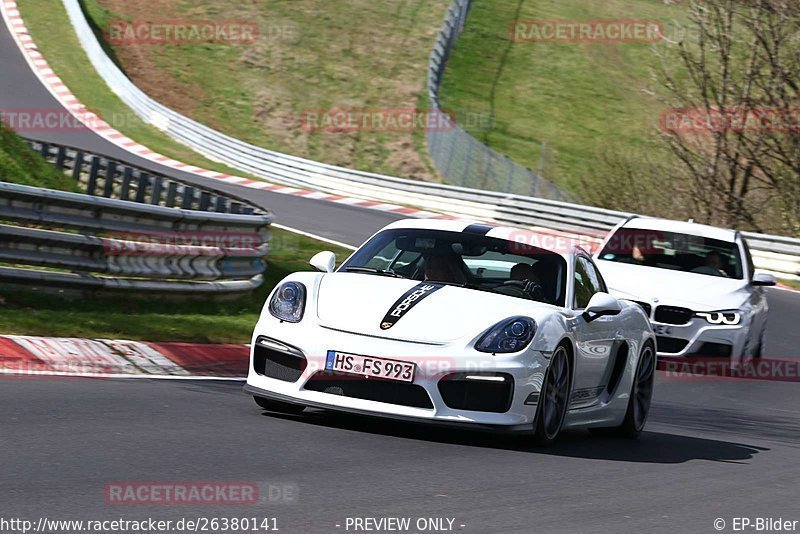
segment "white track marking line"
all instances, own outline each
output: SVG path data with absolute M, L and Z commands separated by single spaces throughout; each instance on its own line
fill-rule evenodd
M 321 241 L 351 250 L 355 250 L 359 247 L 357 247 L 344 243 L 317 235 L 286 226 L 278 224 L 272 223 L 270 226 L 278 229 L 287 231 L 317 240 Z

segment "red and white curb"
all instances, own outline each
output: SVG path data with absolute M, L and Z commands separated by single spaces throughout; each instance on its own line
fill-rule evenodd
M 182 343 L 161 343 L 100 339 L 60 338 L 9 335 L 0 337 L 0 376 L 12 377 L 63 376 L 107 378 L 111 377 L 132 378 L 242 380 L 247 374 L 249 359 L 249 348 L 244 345 L 225 344 L 221 345 Z
M 35 74 L 41 82 L 60 103 L 67 110 L 88 129 L 105 139 L 131 153 L 170 168 L 248 188 L 344 204 L 386 212 L 401 214 L 417 218 L 454 219 L 455 217 L 414 208 L 358 198 L 335 195 L 321 192 L 278 185 L 213 171 L 186 164 L 157 153 L 122 134 L 85 107 L 54 72 L 33 41 L 21 16 L 16 1 L 0 0 L 0 10 L 12 36 Z

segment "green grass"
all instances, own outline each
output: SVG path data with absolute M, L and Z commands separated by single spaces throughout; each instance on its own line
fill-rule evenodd
M 795 290 L 796 290 L 800 291 L 800 280 L 782 279 L 779 280 L 780 283 L 789 287 Z
M 336 253 L 338 262 L 344 260 L 352 252 L 285 231 L 274 229 L 264 285 L 251 295 L 232 301 L 189 300 L 182 302 L 127 295 L 114 297 L 70 298 L 25 290 L 4 291 L 0 297 L 0 333 L 4 334 L 123 339 L 153 341 L 216 343 L 247 343 L 269 291 L 286 275 L 294 271 L 312 270 L 307 261 L 319 250 L 331 250 Z M 120 298 L 124 298 L 124 306 L 120 306 Z
M 633 43 L 511 42 L 509 35 L 510 22 L 517 20 L 657 19 L 663 23 L 670 36 L 686 17 L 686 5 L 669 5 L 659 0 L 611 0 L 600 2 L 577 0 L 475 0 L 465 30 L 454 49 L 445 74 L 441 91 L 442 105 L 458 114 L 466 111 L 486 113 L 493 117 L 492 129 L 472 133 L 491 147 L 534 169 L 539 169 L 543 143 L 545 147 L 544 175 L 571 190 L 579 192 L 585 179 L 592 180 L 598 156 L 613 146 L 620 152 L 646 154 L 656 158 L 659 147 L 653 140 L 664 105 L 659 101 L 657 84 L 652 81 L 652 69 L 659 65 L 657 50 L 663 43 Z
M 48 163 L 38 154 L 29 148 L 25 142 L 10 130 L 0 124 L 0 182 L 7 182 L 24 185 L 42 187 L 53 189 L 78 192 L 78 188 L 74 181 L 60 172 L 54 167 Z

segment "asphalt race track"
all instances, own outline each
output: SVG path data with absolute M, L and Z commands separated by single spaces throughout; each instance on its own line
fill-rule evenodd
M 638 443 L 598 437 L 582 432 L 568 433 L 552 450 L 533 449 L 518 438 L 311 412 L 299 417 L 262 413 L 237 383 L 180 381 L 43 378 L 0 378 L 0 449 L 4 457 L 0 479 L 0 516 L 36 520 L 41 517 L 67 520 L 274 517 L 284 533 L 345 532 L 347 517 L 452 518 L 454 529 L 467 533 L 520 532 L 715 532 L 714 519 L 722 518 L 731 532 L 734 517 L 800 519 L 797 487 L 800 476 L 800 383 L 779 381 L 673 377 L 660 373 L 647 430 Z M 236 506 L 206 505 L 193 507 L 110 505 L 104 499 L 104 485 L 118 481 L 158 482 L 195 481 L 246 481 L 298 490 L 289 501 Z M 355 245 L 397 215 L 260 191 L 246 190 L 254 201 L 274 211 L 279 223 Z M 30 72 L 5 28 L 0 24 L 0 108 L 56 107 L 57 103 Z M 766 358 L 800 361 L 800 294 L 772 289 Z M 127 154 L 88 131 L 41 134 L 45 138 L 114 156 L 153 170 L 160 166 Z M 240 189 L 183 173 L 181 178 L 229 190 Z
M 6 458 L 0 483 L 4 516 L 80 519 L 216 517 L 276 516 L 280 530 L 289 533 L 341 532 L 347 517 L 450 517 L 467 532 L 712 532 L 715 518 L 797 516 L 798 440 L 800 429 L 798 384 L 760 381 L 682 381 L 661 379 L 657 385 L 653 411 L 645 435 L 636 443 L 570 432 L 552 450 L 534 450 L 516 438 L 313 413 L 296 418 L 262 413 L 237 384 L 164 381 L 64 379 L 8 379 L 0 381 L 2 448 Z M 290 485 L 300 490 L 293 503 L 197 507 L 108 505 L 104 500 L 104 485 L 116 481 L 247 481 Z

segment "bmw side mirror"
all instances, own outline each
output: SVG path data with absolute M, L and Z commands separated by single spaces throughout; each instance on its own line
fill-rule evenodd
M 323 251 L 312 257 L 310 261 L 310 265 L 320 272 L 331 273 L 334 271 L 336 261 L 336 257 L 334 253 L 329 251 Z
M 777 285 L 777 280 L 775 276 L 771 274 L 765 273 L 756 273 L 753 278 L 751 282 L 753 286 L 764 286 L 768 287 Z
M 591 322 L 603 316 L 607 316 L 618 315 L 621 311 L 621 305 L 619 301 L 609 294 L 600 292 L 593 295 L 584 311 L 582 315 L 587 322 Z

